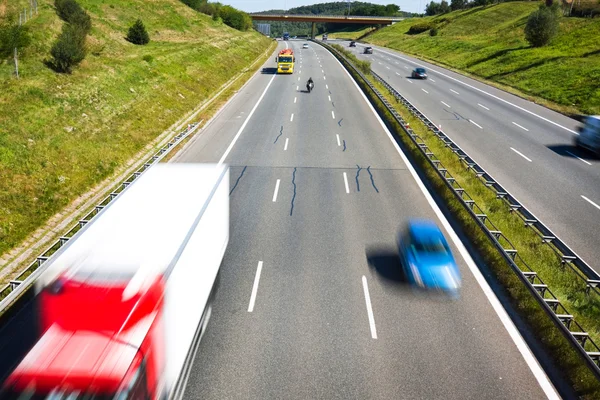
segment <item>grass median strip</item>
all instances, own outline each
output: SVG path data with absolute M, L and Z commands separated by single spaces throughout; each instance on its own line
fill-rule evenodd
M 521 315 L 560 371 L 564 374 L 576 392 L 583 398 L 598 398 L 600 394 L 600 384 L 575 350 L 548 317 L 495 247 L 453 192 L 440 177 L 437 172 L 376 95 L 359 75 L 348 68 L 407 152 L 411 160 L 424 176 L 433 190 L 459 225 L 488 268 L 510 297 L 514 307 Z M 588 331 L 591 337 L 598 343 L 598 332 L 599 300 L 597 295 L 585 295 L 585 285 L 569 268 L 562 265 L 557 255 L 546 245 L 542 244 L 540 238 L 526 226 L 519 217 L 511 213 L 509 207 L 502 201 L 496 198 L 495 194 L 469 172 L 450 149 L 446 148 L 444 144 L 390 94 L 386 90 L 367 75 L 367 77 L 411 126 L 457 181 L 486 213 L 489 217 L 513 243 L 521 256 L 543 279 L 561 302 Z M 348 65 L 344 57 L 338 57 L 343 64 Z M 343 47 L 340 52 L 347 54 Z

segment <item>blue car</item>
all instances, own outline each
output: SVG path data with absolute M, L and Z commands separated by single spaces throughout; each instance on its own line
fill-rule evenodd
M 442 233 L 435 223 L 425 220 L 410 220 L 406 230 L 399 239 L 399 250 L 402 264 L 408 281 L 419 287 L 437 289 L 457 295 L 461 284 L 461 278 L 460 273 L 447 242 Z

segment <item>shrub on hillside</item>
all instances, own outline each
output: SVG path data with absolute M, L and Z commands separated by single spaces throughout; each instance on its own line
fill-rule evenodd
M 435 25 L 430 22 L 425 22 L 416 24 L 410 26 L 408 33 L 409 34 L 419 34 L 423 32 L 425 32 L 435 27 Z
M 551 40 L 558 32 L 559 23 L 558 21 L 558 17 L 553 10 L 542 5 L 538 10 L 533 12 L 528 18 L 525 30 L 525 36 L 527 41 L 534 47 L 540 47 L 548 44 Z
M 14 53 L 14 49 L 17 48 L 20 52 L 31 43 L 31 37 L 28 28 L 23 25 L 19 25 L 15 18 L 8 18 L 2 22 L 0 19 L 0 62 L 5 59 L 12 57 Z
M 150 40 L 149 35 L 141 19 L 138 19 L 129 29 L 126 39 L 133 44 L 142 45 L 148 44 Z
M 439 32 L 438 33 L 438 28 L 435 27 L 433 28 L 429 31 L 431 37 L 432 36 L 437 36 Z
M 252 21 L 249 15 L 245 13 L 230 6 L 222 6 L 219 10 L 218 14 L 221 18 L 225 24 L 235 29 L 242 31 L 246 31 L 252 27 Z
M 91 29 L 91 18 L 83 8 L 74 0 L 55 0 L 55 6 L 58 16 L 66 22 L 71 24 L 76 25 L 82 29 L 87 35 Z
M 52 68 L 58 72 L 71 73 L 73 67 L 79 64 L 84 59 L 86 54 L 85 41 L 86 34 L 78 27 L 70 24 L 65 24 L 58 38 L 51 47 L 51 54 L 53 58 L 49 63 Z

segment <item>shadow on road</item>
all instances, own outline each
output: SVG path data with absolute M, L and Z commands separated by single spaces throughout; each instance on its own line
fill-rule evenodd
M 367 261 L 370 268 L 376 271 L 379 277 L 388 284 L 399 287 L 408 286 L 407 280 L 400 262 L 399 254 L 396 248 L 391 246 L 372 246 L 366 248 L 365 252 Z
M 598 160 L 598 157 L 594 156 L 592 152 L 588 152 L 573 145 L 558 144 L 556 145 L 548 145 L 547 147 L 554 152 L 559 155 L 565 157 L 575 158 L 579 158 L 591 161 Z
M 277 68 L 271 67 L 265 67 L 267 68 L 263 68 L 261 72 L 263 74 L 271 74 L 273 75 L 277 73 Z

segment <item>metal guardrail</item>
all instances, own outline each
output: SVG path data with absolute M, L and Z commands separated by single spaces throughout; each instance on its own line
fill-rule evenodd
M 129 185 L 153 165 L 159 162 L 178 144 L 196 130 L 203 121 L 196 123 L 190 124 L 181 132 L 174 137 L 151 157 L 144 162 L 142 166 L 126 179 L 117 186 L 115 190 L 108 195 L 62 236 L 44 251 L 26 268 L 0 290 L 0 314 L 4 311 L 25 291 L 31 286 L 37 277 L 43 270 L 42 266 L 57 252 L 68 242 L 89 222 L 96 216 L 111 202 Z
M 510 241 L 494 224 L 464 189 L 457 182 L 420 137 L 411 129 L 409 125 L 393 107 L 391 103 L 374 87 L 361 71 L 356 68 L 350 60 L 329 45 L 317 42 L 343 60 L 357 75 L 361 77 L 373 92 L 381 101 L 435 170 L 439 176 L 453 192 L 488 237 L 556 326 L 579 353 L 592 371 L 596 378 L 600 380 L 600 348 L 583 328 L 566 309 L 543 281 L 520 256 L 517 250 Z M 477 177 L 484 179 L 489 178 L 484 184 L 489 187 L 496 185 L 502 190 L 500 185 L 494 180 L 463 151 L 406 99 L 377 74 L 371 71 L 374 78 L 380 82 L 401 102 L 415 115 L 424 122 L 431 131 L 465 163 L 470 170 L 474 171 Z M 499 191 L 496 196 L 508 201 L 514 199 L 505 191 Z M 518 207 L 511 207 L 515 212 L 525 208 L 518 202 Z M 526 225 L 536 228 L 535 222 L 525 220 Z M 542 239 L 547 243 L 558 239 L 553 234 L 552 240 Z M 570 262 L 563 258 L 564 263 Z

